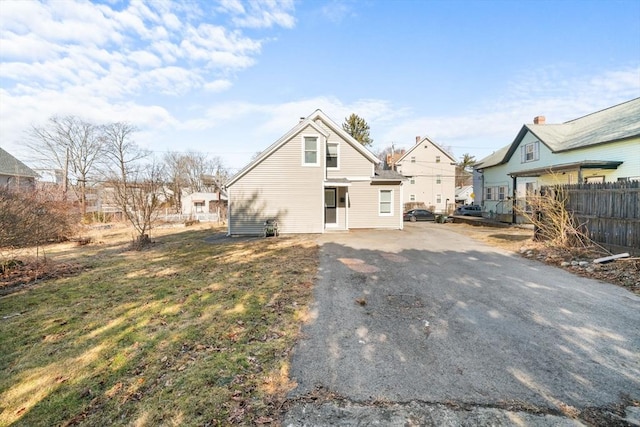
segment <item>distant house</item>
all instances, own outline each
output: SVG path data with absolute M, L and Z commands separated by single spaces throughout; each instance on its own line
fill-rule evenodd
M 437 212 L 444 212 L 454 204 L 455 188 L 456 161 L 452 154 L 428 138 L 417 136 L 415 145 L 404 153 L 396 162 L 396 170 L 408 180 L 403 187 L 403 198 L 405 202 L 423 203 Z
M 474 196 L 475 196 L 472 185 L 468 185 L 464 186 L 455 188 L 455 203 L 465 205 L 474 204 Z
M 181 198 L 182 210 L 182 215 L 189 215 L 195 218 L 197 216 L 203 214 L 213 214 L 220 215 L 222 214 L 221 210 L 226 210 L 227 195 L 221 191 L 216 192 L 197 192 L 183 195 Z
M 632 100 L 561 124 L 547 124 L 543 116 L 534 117 L 533 124 L 524 124 L 513 142 L 477 163 L 474 167 L 474 191 L 477 203 L 482 203 L 485 216 L 491 216 L 507 222 L 517 221 L 513 208 L 514 202 L 525 204 L 527 195 L 537 193 L 541 186 L 555 184 L 570 184 L 590 182 L 607 182 L 640 179 L 640 97 Z
M 320 110 L 316 110 L 313 114 L 303 119 L 232 178 L 226 186 L 229 203 L 228 212 L 228 234 L 233 235 L 262 235 L 265 220 L 277 219 L 281 233 L 322 233 L 335 230 L 347 230 L 359 228 L 377 228 L 402 229 L 402 177 L 393 171 L 376 171 L 375 166 L 381 162 L 369 151 Z
M 35 180 L 39 175 L 25 164 L 0 147 L 0 187 L 15 188 L 33 188 L 35 185 Z

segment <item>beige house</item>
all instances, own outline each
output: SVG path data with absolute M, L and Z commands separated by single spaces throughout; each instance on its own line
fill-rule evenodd
M 429 139 L 417 136 L 415 145 L 404 153 L 396 163 L 396 170 L 408 180 L 403 187 L 403 198 L 405 202 L 411 202 L 424 203 L 427 207 L 439 213 L 445 212 L 454 205 L 455 191 L 456 160 L 452 154 Z
M 228 200 L 228 235 L 259 235 L 263 233 L 265 220 L 277 219 L 280 233 L 322 233 L 334 230 L 347 230 L 359 228 L 403 229 L 402 206 L 402 177 L 391 171 L 376 171 L 375 167 L 380 161 L 368 150 L 354 139 L 319 109 L 301 121 L 232 178 L 226 185 Z

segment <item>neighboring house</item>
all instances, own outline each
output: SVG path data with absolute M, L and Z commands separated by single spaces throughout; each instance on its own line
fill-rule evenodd
M 406 151 L 405 149 L 402 149 L 397 152 L 393 151 L 385 156 L 385 163 L 383 169 L 396 170 L 396 164 L 399 159 L 404 155 Z
M 226 185 L 228 200 L 228 234 L 233 235 L 258 235 L 263 233 L 264 223 L 267 219 L 277 219 L 280 233 L 322 233 L 333 230 L 346 230 L 360 228 L 377 228 L 402 229 L 402 177 L 393 171 L 376 171 L 375 167 L 380 161 L 368 150 L 353 138 L 319 109 L 308 117 L 301 119 L 297 125 L 260 154 L 249 164 L 235 175 Z
M 220 210 L 226 207 L 226 203 L 227 199 L 226 194 L 220 191 L 216 192 L 197 192 L 183 195 L 181 198 L 182 208 L 182 214 L 186 215 L 207 214 L 220 214 Z
M 464 186 L 455 188 L 455 204 L 469 205 L 474 203 L 474 191 L 472 185 L 468 185 Z
M 524 124 L 512 143 L 480 161 L 474 167 L 474 190 L 477 203 L 482 203 L 485 215 L 509 222 L 519 221 L 513 210 L 514 199 L 525 206 L 527 194 L 536 194 L 542 185 L 605 182 L 640 179 L 640 97 L 630 101 L 560 124 L 546 124 L 543 116 L 536 117 L 533 124 Z
M 34 171 L 19 160 L 0 147 L 0 187 L 34 188 L 35 184 L 35 180 L 39 175 Z
M 396 162 L 396 170 L 408 180 L 403 186 L 403 198 L 405 202 L 423 203 L 427 207 L 437 212 L 445 212 L 454 204 L 455 190 L 456 161 L 452 154 L 429 139 L 417 136 L 415 145 L 404 153 Z

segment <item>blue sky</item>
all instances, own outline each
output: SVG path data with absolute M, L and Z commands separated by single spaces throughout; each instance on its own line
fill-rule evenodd
M 534 116 L 545 115 L 549 124 L 563 122 L 640 96 L 640 0 L 569 1 L 384 1 L 380 0 L 248 1 L 230 0 L 212 1 L 92 2 L 65 0 L 45 2 L 7 0 L 0 2 L 0 146 L 28 163 L 30 156 L 23 143 L 31 125 L 44 125 L 50 116 L 74 115 L 95 123 L 126 121 L 137 126 L 136 142 L 162 156 L 165 151 L 202 151 L 221 158 L 227 167 L 236 170 L 294 126 L 300 118 L 319 108 L 340 124 L 352 112 L 369 122 L 375 151 L 390 145 L 409 148 L 417 135 L 428 136 L 460 158 L 466 152 L 480 159 L 512 141 L 523 123 L 531 123 Z

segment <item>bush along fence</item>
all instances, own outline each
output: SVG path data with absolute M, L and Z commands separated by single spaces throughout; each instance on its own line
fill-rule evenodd
M 624 251 L 640 255 L 640 180 L 608 183 L 591 183 L 559 186 L 565 196 L 567 210 L 572 213 L 590 239 L 613 252 Z

